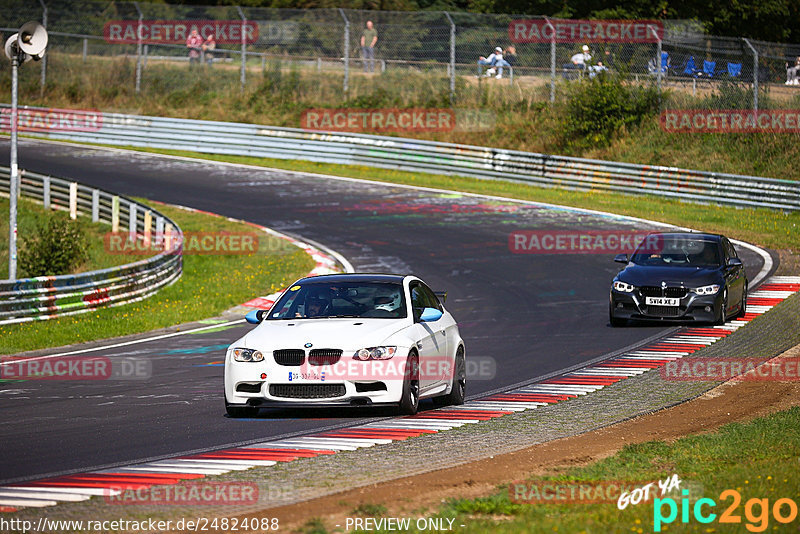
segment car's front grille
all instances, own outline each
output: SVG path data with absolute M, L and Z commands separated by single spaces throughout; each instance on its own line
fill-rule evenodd
M 646 313 L 651 316 L 668 317 L 680 316 L 680 307 L 664 306 L 659 306 L 651 305 L 646 307 Z
M 305 360 L 305 351 L 301 349 L 281 349 L 273 351 L 273 356 L 277 364 L 285 366 L 299 366 L 303 364 Z
M 309 354 L 308 360 L 308 364 L 317 366 L 326 365 L 333 365 L 337 363 L 341 357 L 343 352 L 341 349 L 312 349 Z
M 344 396 L 346 392 L 344 384 L 271 384 L 269 387 L 270 396 L 286 398 L 311 399 L 328 398 Z
M 241 383 L 237 385 L 236 390 L 237 392 L 254 393 L 260 393 L 262 383 L 258 383 Z
M 680 287 L 670 287 L 664 288 L 653 286 L 643 286 L 638 289 L 643 297 L 658 297 L 679 298 L 683 298 L 686 296 L 687 292 L 686 288 Z

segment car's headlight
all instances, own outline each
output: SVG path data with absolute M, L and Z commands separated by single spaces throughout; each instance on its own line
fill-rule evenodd
M 712 284 L 714 285 L 709 285 L 697 288 L 691 289 L 692 292 L 698 295 L 711 295 L 716 294 L 719 290 L 721 286 L 717 284 Z
M 381 346 L 377 347 L 365 348 L 359 350 L 354 354 L 353 358 L 357 360 L 383 360 L 392 358 L 396 351 L 396 346 Z
M 614 290 L 621 292 L 628 293 L 635 291 L 635 286 L 626 283 L 621 281 L 614 281 L 613 286 Z
M 234 361 L 247 362 L 260 362 L 264 360 L 263 354 L 259 351 L 254 349 L 242 348 L 234 348 L 232 351 Z

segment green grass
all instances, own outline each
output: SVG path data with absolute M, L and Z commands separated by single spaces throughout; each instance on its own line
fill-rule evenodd
M 465 177 L 437 175 L 380 169 L 363 166 L 327 164 L 301 161 L 201 154 L 188 152 L 151 149 L 140 149 L 148 152 L 159 153 L 262 166 L 305 172 L 312 172 L 384 182 L 438 188 L 543 202 L 622 214 L 718 233 L 770 248 L 800 251 L 800 212 L 784 213 L 767 209 L 742 209 L 722 206 L 697 204 L 648 196 L 635 196 L 597 191 L 591 192 L 579 192 L 560 189 L 535 187 L 527 184 L 496 180 L 483 180 Z
M 142 301 L 114 308 L 100 308 L 87 313 L 52 320 L 0 326 L 0 354 L 11 354 L 23 351 L 114 337 L 141 332 L 216 316 L 223 311 L 257 296 L 266 295 L 281 289 L 288 283 L 304 275 L 313 268 L 313 261 L 305 252 L 283 240 L 269 237 L 265 234 L 255 255 L 185 255 L 183 276 L 174 284 L 161 290 L 155 295 Z M 222 218 L 161 205 L 157 208 L 171 218 L 185 231 L 204 232 L 255 232 L 254 227 Z M 120 256 L 128 261 L 139 260 L 142 256 Z
M 678 508 L 677 520 L 661 528 L 663 532 L 748 532 L 746 525 L 765 526 L 764 531 L 797 532 L 799 518 L 787 525 L 780 524 L 772 516 L 762 517 L 759 507 L 751 503 L 751 518 L 744 513 L 749 499 L 768 499 L 770 515 L 776 499 L 787 498 L 800 505 L 800 487 L 797 482 L 800 463 L 800 407 L 748 422 L 729 424 L 712 433 L 685 437 L 671 444 L 659 441 L 626 446 L 615 455 L 584 467 L 568 469 L 558 475 L 528 480 L 509 481 L 490 496 L 473 499 L 452 499 L 437 508 L 431 517 L 455 519 L 454 525 L 466 525 L 458 532 L 471 533 L 543 533 L 547 532 L 592 533 L 654 532 L 654 499 L 618 510 L 616 500 L 590 503 L 565 502 L 554 504 L 535 499 L 530 502 L 513 502 L 509 487 L 516 489 L 512 482 L 527 482 L 528 492 L 532 486 L 544 488 L 543 482 L 566 485 L 630 481 L 636 483 L 662 481 L 676 474 L 682 482 L 680 490 L 689 490 L 689 523 L 681 525 L 681 493 L 673 494 Z M 720 524 L 719 517 L 732 502 L 731 498 L 720 499 L 720 493 L 728 489 L 738 491 L 742 501 L 734 512 L 741 517 L 741 524 Z M 703 514 L 716 513 L 718 519 L 706 525 L 695 520 L 692 514 L 693 504 L 701 497 L 711 498 L 716 504 L 715 508 L 703 507 Z M 788 515 L 788 506 L 784 506 L 781 513 Z M 667 515 L 668 509 L 665 505 L 662 512 Z
M 100 223 L 92 223 L 90 218 L 79 216 L 75 222 L 87 238 L 86 259 L 72 270 L 69 274 L 107 268 L 131 262 L 129 257 L 107 253 L 104 246 L 103 236 L 110 231 L 110 226 Z M 18 202 L 18 214 L 17 218 L 18 236 L 18 258 L 25 254 L 24 238 L 36 235 L 40 226 L 44 225 L 49 218 L 53 216 L 53 211 L 47 212 L 42 205 L 22 197 Z M 0 279 L 8 279 L 8 250 L 9 202 L 8 198 L 0 198 Z M 37 276 L 41 273 L 29 273 L 24 271 L 18 260 L 18 278 Z

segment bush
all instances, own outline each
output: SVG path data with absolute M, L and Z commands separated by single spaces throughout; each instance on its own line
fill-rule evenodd
M 620 79 L 612 75 L 600 75 L 592 79 L 585 79 L 571 83 L 567 91 L 566 108 L 563 113 L 562 126 L 562 141 L 565 146 L 576 148 L 600 147 L 608 145 L 615 134 L 624 128 L 640 124 L 643 119 L 655 115 L 659 110 L 659 97 L 655 87 L 645 87 L 623 83 Z
M 78 223 L 69 219 L 65 214 L 55 213 L 44 222 L 39 224 L 37 234 L 32 237 L 21 237 L 20 268 L 28 277 L 66 274 L 86 260 L 86 238 Z

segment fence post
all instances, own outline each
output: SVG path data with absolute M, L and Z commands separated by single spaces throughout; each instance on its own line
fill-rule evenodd
M 146 210 L 144 214 L 144 227 L 143 231 L 144 239 L 144 243 L 146 247 L 149 247 L 151 240 L 152 215 L 150 210 Z
M 143 59 L 142 63 L 143 67 L 141 68 L 145 69 L 146 68 L 147 60 L 149 52 L 149 46 L 148 44 L 144 44 L 143 49 Z
M 97 189 L 92 189 L 92 222 L 99 222 L 99 211 L 100 191 Z
M 551 36 L 550 43 L 551 47 L 550 62 L 551 71 L 550 73 L 551 77 L 550 84 L 550 101 L 552 104 L 555 100 L 555 91 L 556 69 L 556 30 L 549 18 L 545 17 L 546 25 L 551 29 Z
M 455 84 L 455 60 L 456 44 L 455 40 L 456 30 L 456 26 L 449 13 L 445 11 L 444 13 L 450 24 L 450 97 L 451 106 L 454 102 Z
M 164 238 L 165 221 L 163 216 L 156 216 L 155 235 L 155 246 L 160 247 L 163 242 Z
M 87 58 L 88 48 L 88 40 L 87 38 L 83 38 L 82 57 L 83 63 L 85 63 Z
M 350 23 L 343 9 L 338 7 L 339 12 L 345 23 L 344 34 L 344 74 L 343 89 L 345 97 L 347 97 L 349 90 L 349 61 L 350 49 L 349 51 L 350 43 Z
M 69 213 L 70 219 L 75 220 L 77 217 L 77 198 L 78 186 L 77 182 L 71 182 L 69 185 Z
M 111 214 L 112 228 L 112 233 L 119 233 L 119 227 L 120 203 L 119 196 L 114 195 L 112 198 Z
M 657 92 L 659 100 L 659 109 L 661 104 L 662 84 L 662 41 L 655 26 L 649 25 L 647 30 L 653 32 L 653 36 L 656 38 L 657 44 L 656 69 L 657 88 Z
M 136 239 L 137 219 L 137 208 L 136 203 L 130 202 L 128 206 L 128 224 L 129 240 L 133 241 Z
M 237 9 L 242 21 L 241 32 L 241 59 L 240 76 L 241 92 L 244 93 L 246 82 L 246 60 L 247 56 L 246 43 L 246 28 L 247 20 L 240 6 L 236 6 Z
M 43 96 L 46 83 L 47 59 L 47 53 L 41 60 L 41 68 L 40 91 L 40 96 Z M 47 27 L 48 10 L 44 0 L 39 0 L 42 7 L 42 26 Z
M 746 38 L 742 39 L 754 54 L 753 81 L 753 110 L 758 112 L 758 64 L 759 56 L 758 52 Z
M 51 206 L 51 183 L 50 176 L 46 176 L 43 180 L 43 205 L 45 210 L 49 210 Z
M 132 2 L 138 14 L 137 31 L 137 60 L 136 67 L 135 90 L 137 94 L 140 92 L 142 68 L 142 52 L 141 29 L 143 18 L 143 14 L 139 7 L 138 2 Z

